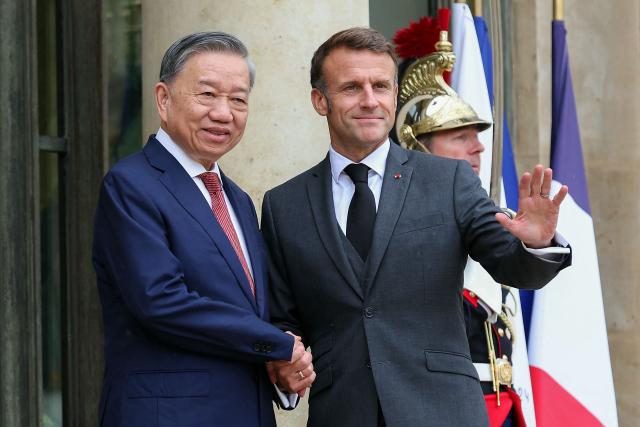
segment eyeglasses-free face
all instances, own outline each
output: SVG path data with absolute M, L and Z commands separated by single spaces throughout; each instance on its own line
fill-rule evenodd
M 196 54 L 189 58 L 182 69 L 170 83 L 159 82 L 156 86 L 156 101 L 163 128 L 188 155 L 210 169 L 215 162 L 238 144 L 244 132 L 247 122 L 249 106 L 250 80 L 248 66 L 244 58 L 235 54 L 218 52 L 205 52 Z

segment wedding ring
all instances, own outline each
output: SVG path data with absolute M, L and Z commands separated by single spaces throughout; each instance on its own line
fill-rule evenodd
M 545 198 L 549 198 L 549 194 L 546 194 L 540 193 L 540 197 Z
M 301 372 L 303 371 L 297 371 L 298 377 L 299 375 L 300 380 L 304 380 L 305 379 L 305 375 Z

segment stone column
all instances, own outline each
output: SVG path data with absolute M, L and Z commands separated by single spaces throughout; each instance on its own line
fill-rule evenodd
M 206 0 L 191 1 L 187 8 L 182 0 L 142 0 L 143 32 L 143 133 L 147 135 L 156 131 L 159 125 L 153 97 L 153 88 L 158 79 L 159 65 L 165 50 L 176 39 L 191 32 L 209 30 L 220 30 L 234 34 L 246 44 L 257 69 L 256 84 L 251 94 L 249 121 L 242 142 L 220 161 L 222 169 L 251 196 L 259 213 L 264 192 L 318 163 L 326 154 L 329 144 L 326 120 L 317 115 L 310 102 L 309 68 L 311 58 L 316 48 L 332 34 L 348 27 L 369 25 L 369 2 L 364 0 L 330 0 L 311 2 L 284 0 L 270 2 Z M 306 426 L 307 411 L 306 398 L 301 407 L 292 412 L 277 411 L 278 426 Z

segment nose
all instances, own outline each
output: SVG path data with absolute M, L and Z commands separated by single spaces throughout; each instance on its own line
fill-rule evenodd
M 378 105 L 378 101 L 375 95 L 372 87 L 367 85 L 363 88 L 361 101 L 360 103 L 363 108 L 373 109 Z
M 477 134 L 476 134 L 473 139 L 472 146 L 472 151 L 475 153 L 481 153 L 485 151 L 485 147 L 479 139 Z
M 219 122 L 227 123 L 232 121 L 233 117 L 229 103 L 229 99 L 222 97 L 218 97 L 215 101 L 210 108 L 208 113 L 209 117 L 212 121 Z

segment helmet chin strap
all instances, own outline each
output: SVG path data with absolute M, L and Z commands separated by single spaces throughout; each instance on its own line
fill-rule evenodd
M 403 147 L 410 149 L 417 149 L 420 151 L 429 152 L 421 142 L 419 142 L 414 134 L 413 129 L 410 125 L 406 123 L 408 113 L 413 107 L 423 100 L 432 98 L 430 95 L 420 95 L 412 98 L 402 106 L 397 116 L 398 124 L 403 123 L 399 126 L 396 126 L 396 136 Z

